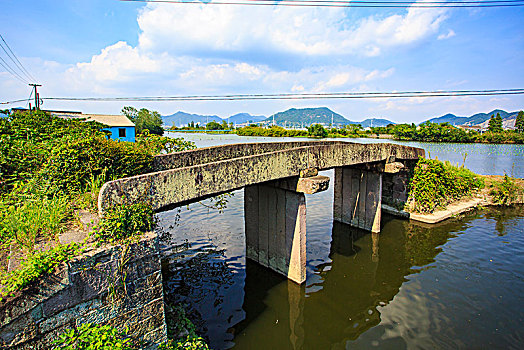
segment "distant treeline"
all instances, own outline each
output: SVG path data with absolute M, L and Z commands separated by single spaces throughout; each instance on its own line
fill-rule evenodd
M 240 136 L 254 136 L 277 137 L 356 137 L 361 137 L 365 136 L 365 132 L 363 131 L 361 126 L 357 124 L 347 125 L 343 128 L 325 128 L 319 124 L 310 125 L 307 130 L 288 129 L 278 126 L 272 126 L 268 128 L 261 127 L 256 125 L 252 125 L 236 129 L 236 134 Z
M 515 143 L 524 144 L 524 112 L 520 111 L 515 124 L 516 130 L 502 130 L 502 118 L 498 115 L 491 118 L 486 132 L 481 133 L 473 129 L 463 129 L 447 123 L 435 123 L 427 122 L 418 126 L 414 124 L 390 124 L 385 127 L 374 127 L 364 130 L 360 124 L 352 124 L 339 128 L 325 128 L 319 124 L 312 125 L 306 130 L 288 129 L 278 126 L 264 127 L 254 124 L 240 128 L 234 129 L 232 124 L 211 122 L 206 127 L 195 125 L 183 128 L 171 128 L 175 130 L 193 129 L 222 130 L 219 132 L 234 133 L 240 136 L 285 137 L 322 137 L 337 138 L 378 137 L 382 135 L 389 135 L 393 138 L 398 140 L 432 142 L 483 143 Z

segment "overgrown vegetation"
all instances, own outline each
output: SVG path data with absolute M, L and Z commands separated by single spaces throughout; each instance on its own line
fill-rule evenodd
M 80 326 L 80 327 L 71 329 L 59 335 L 59 337 L 53 343 L 55 350 L 61 349 L 72 350 L 107 350 L 111 349 L 132 350 L 141 348 L 132 339 L 127 336 L 127 332 L 119 332 L 116 328 L 106 325 L 104 326 L 87 323 Z
M 159 349 L 164 350 L 210 350 L 204 339 L 197 335 L 195 325 L 187 318 L 185 310 L 180 304 L 174 307 L 166 305 L 169 314 L 168 321 L 168 337 L 169 339 L 166 343 L 160 344 Z
M 70 223 L 77 209 L 96 211 L 98 192 L 102 184 L 115 178 L 134 175 L 150 171 L 154 154 L 168 153 L 195 148 L 194 144 L 180 139 L 171 139 L 144 132 L 138 136 L 135 143 L 115 141 L 107 138 L 103 124 L 75 119 L 62 119 L 40 111 L 18 112 L 0 119 L 0 276 L 5 287 L 0 293 L 3 298 L 17 288 L 24 288 L 27 284 L 18 282 L 28 280 L 27 273 L 34 279 L 50 270 L 51 262 L 60 263 L 70 255 L 61 255 L 60 245 L 54 250 L 38 251 L 37 246 L 59 245 L 58 236 Z M 115 208 L 106 221 L 102 221 L 96 237 L 104 242 L 114 243 L 127 238 L 134 233 L 152 228 L 154 220 L 151 209 L 140 203 L 139 205 Z M 21 265 L 31 267 L 6 274 L 6 260 L 12 248 L 23 251 L 25 260 Z M 34 265 L 35 259 L 46 262 L 46 266 Z M 64 251 L 70 252 L 65 245 Z
M 430 213 L 439 208 L 444 208 L 447 204 L 451 202 L 472 194 L 484 187 L 484 183 L 483 179 L 464 167 L 455 166 L 447 162 L 442 162 L 436 159 L 420 158 L 415 168 L 410 184 L 410 193 L 408 201 L 409 209 L 416 212 L 423 213 Z
M 494 202 L 500 205 L 506 206 L 511 204 L 515 202 L 520 191 L 519 187 L 513 178 L 505 174 L 502 182 L 493 183 L 490 192 Z
M 124 241 L 152 230 L 156 227 L 157 221 L 151 205 L 144 201 L 143 202 L 133 203 L 125 203 L 108 208 L 94 232 L 94 236 L 97 243 L 109 243 L 111 244 Z
M 78 243 L 72 243 L 67 245 L 59 245 L 49 250 L 36 252 L 28 256 L 26 260 L 22 262 L 21 268 L 13 271 L 9 274 L 4 276 L 0 281 L 0 302 L 6 298 L 15 295 L 16 292 L 26 287 L 34 284 L 42 275 L 50 273 L 56 269 L 61 263 L 81 253 L 83 249 Z
M 265 128 L 258 126 L 254 125 L 250 125 L 236 130 L 237 135 L 242 136 L 252 136 L 275 137 L 307 137 L 308 135 L 307 131 L 303 130 L 285 129 L 279 126 L 273 126 L 269 128 Z

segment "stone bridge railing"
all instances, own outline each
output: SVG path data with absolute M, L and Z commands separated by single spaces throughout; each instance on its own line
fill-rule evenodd
M 335 141 L 308 141 L 304 142 L 238 144 L 205 148 L 155 157 L 155 172 L 108 182 L 101 188 L 98 205 L 101 215 L 110 206 L 120 203 L 124 197 L 129 201 L 148 199 L 156 210 L 178 206 L 229 191 L 245 188 L 245 209 L 246 253 L 247 257 L 286 276 L 299 284 L 305 281 L 306 247 L 305 223 L 306 206 L 304 193 L 313 193 L 328 189 L 329 178 L 315 175 L 321 170 L 335 168 L 334 201 L 334 219 L 368 231 L 379 232 L 380 228 L 383 182 L 383 174 L 391 168 L 395 173 L 400 168 L 405 168 L 425 154 L 423 149 L 391 144 L 363 144 Z M 390 176 L 387 188 L 388 192 L 399 192 L 396 179 Z
M 156 172 L 116 180 L 107 183 L 101 188 L 98 205 L 101 212 L 109 206 L 119 203 L 124 195 L 129 201 L 144 197 L 151 200 L 155 210 L 202 199 L 210 196 L 256 184 L 288 177 L 299 176 L 302 170 L 314 168 L 319 170 L 375 163 L 389 163 L 397 161 L 412 160 L 424 155 L 424 150 L 412 147 L 390 144 L 362 144 L 332 141 L 271 143 L 238 144 L 205 148 L 159 156 L 155 160 Z

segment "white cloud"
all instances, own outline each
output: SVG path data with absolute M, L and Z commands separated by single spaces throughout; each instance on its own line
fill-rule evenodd
M 440 34 L 437 38 L 438 40 L 442 40 L 450 38 L 455 36 L 456 34 L 453 30 L 449 30 L 448 33 L 444 34 Z
M 162 83 L 164 90 L 171 94 L 184 94 L 210 92 L 223 92 L 228 89 L 235 92 L 248 91 L 310 91 L 319 92 L 323 91 L 346 90 L 356 84 L 386 78 L 394 74 L 394 69 L 380 70 L 368 70 L 347 65 L 326 65 L 304 68 L 296 71 L 276 69 L 264 64 L 252 64 L 235 60 L 223 60 L 219 63 L 212 59 L 197 59 L 188 56 L 173 58 L 166 54 L 159 55 L 145 54 L 123 42 L 119 42 L 102 50 L 100 54 L 93 56 L 90 62 L 76 64 L 65 71 L 66 78 L 70 85 L 84 88 L 89 87 L 93 93 L 114 93 L 119 90 L 124 93 L 131 85 L 135 90 L 139 86 L 142 94 L 158 92 L 158 83 Z
M 354 55 L 377 56 L 386 48 L 414 43 L 438 31 L 441 23 L 446 17 L 446 9 L 429 9 L 411 8 L 403 15 L 393 15 L 386 17 L 372 16 L 353 23 L 347 16 L 347 8 L 329 8 L 268 6 L 254 8 L 249 6 L 216 6 L 209 4 L 190 6 L 175 6 L 168 4 L 154 4 L 150 3 L 139 13 L 138 22 L 142 32 L 139 38 L 139 46 L 146 51 L 191 54 L 205 52 L 210 55 L 214 54 L 218 56 L 227 52 L 264 51 L 316 56 L 337 55 Z

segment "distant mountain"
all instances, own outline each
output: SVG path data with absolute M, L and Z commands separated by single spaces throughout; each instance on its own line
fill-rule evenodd
M 326 107 L 319 107 L 315 108 L 304 108 L 300 109 L 292 108 L 285 111 L 277 113 L 267 118 L 265 122 L 269 124 L 274 123 L 280 126 L 303 126 L 305 127 L 315 123 L 326 125 L 326 126 L 332 123 L 335 125 L 344 125 L 353 123 L 348 120 L 339 114 L 334 112 Z
M 445 115 L 437 118 L 433 118 L 423 122 L 421 124 L 426 122 L 439 123 L 449 123 L 453 125 L 461 125 L 465 124 L 468 120 L 470 118 L 464 117 L 459 117 L 453 114 L 449 113 Z
M 350 122 L 353 123 L 360 124 L 363 128 L 372 127 L 385 127 L 390 124 L 397 124 L 393 122 L 386 119 L 372 118 L 369 119 L 366 119 L 361 122 Z
M 268 117 L 261 115 L 252 115 L 248 113 L 239 113 L 229 117 L 227 120 L 231 123 L 239 124 L 246 123 L 255 123 L 260 122 L 266 119 Z
M 197 123 L 201 125 L 211 121 L 215 121 L 221 123 L 223 119 L 215 115 L 207 115 L 191 114 L 179 111 L 171 115 L 163 116 L 162 117 L 164 123 L 164 127 L 170 128 L 173 124 L 178 127 L 187 125 L 191 122 Z
M 514 128 L 514 120 L 512 123 L 512 120 L 516 119 L 518 112 L 507 112 L 503 110 L 496 109 L 488 113 L 478 113 L 473 115 L 469 117 L 459 117 L 453 114 L 447 114 L 443 116 L 437 118 L 433 118 L 426 121 L 427 122 L 442 123 L 447 122 L 453 125 L 485 126 L 489 123 L 489 119 L 494 115 L 496 116 L 498 112 L 503 120 L 504 128 Z

